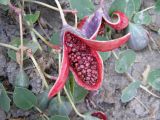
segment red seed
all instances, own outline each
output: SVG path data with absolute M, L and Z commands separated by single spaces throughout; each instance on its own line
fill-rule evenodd
M 90 73 L 91 71 L 91 69 L 87 69 L 87 72 Z

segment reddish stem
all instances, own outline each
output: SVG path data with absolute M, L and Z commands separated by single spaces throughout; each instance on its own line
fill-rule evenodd
M 76 10 L 63 10 L 64 13 L 70 13 L 74 14 L 74 15 L 78 13 L 78 11 Z
M 18 15 L 21 14 L 22 9 L 21 11 L 21 9 L 16 7 L 9 2 L 9 4 L 8 4 L 10 9 L 14 11 L 16 11 L 14 12 Z

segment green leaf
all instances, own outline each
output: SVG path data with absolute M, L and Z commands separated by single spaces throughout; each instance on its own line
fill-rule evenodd
M 109 40 L 109 39 L 103 36 L 98 36 L 97 35 L 96 40 L 100 41 Z
M 84 101 L 84 99 L 88 93 L 88 91 L 82 87 L 78 85 L 77 84 L 75 81 L 74 91 L 73 96 L 75 103 L 81 102 L 83 99 Z
M 111 52 L 99 52 L 100 55 L 103 61 L 104 61 L 110 58 L 111 54 Z
M 140 81 L 136 81 L 132 82 L 132 83 L 127 86 L 129 87 L 127 87 L 122 91 L 121 100 L 123 103 L 128 102 L 133 99 L 136 95 L 137 94 L 137 90 L 140 86 Z
M 16 78 L 15 83 L 14 83 L 16 87 L 23 87 L 27 88 L 29 85 L 29 80 L 28 76 L 23 69 L 20 69 L 19 74 L 17 74 Z
M 160 12 L 160 0 L 157 0 L 156 4 L 155 5 L 155 11 Z
M 8 0 L 0 0 L 0 4 L 6 5 L 11 1 Z
M 57 115 L 68 116 L 72 110 L 72 107 L 70 103 L 63 97 L 61 97 L 62 102 L 60 103 L 58 100 L 58 98 L 55 98 L 50 101 L 48 109 L 49 109 L 49 114 L 52 115 Z
M 160 69 L 154 69 L 156 70 L 152 70 L 148 75 L 147 81 L 150 86 L 151 86 L 156 90 L 160 91 Z
M 78 103 L 84 100 L 85 97 L 88 93 L 88 91 L 82 87 L 80 86 L 75 82 L 73 74 L 70 72 L 69 79 L 66 86 L 67 90 L 69 91 L 70 95 L 75 103 Z
M 25 110 L 28 110 L 35 106 L 37 104 L 37 100 L 35 95 L 29 90 L 25 88 L 19 87 L 15 87 L 14 93 L 13 96 L 13 101 L 17 107 Z
M 69 80 L 67 82 L 66 87 L 69 92 L 70 90 L 70 94 L 73 95 L 74 93 L 75 82 L 73 74 L 70 72 L 69 75 Z
M 118 10 L 124 12 L 129 18 L 130 19 L 131 19 L 133 15 L 137 12 L 138 12 L 138 11 L 140 8 L 141 4 L 141 0 L 114 0 L 114 1 L 111 6 L 109 11 L 110 15 L 111 13 Z
M 48 120 L 70 120 L 68 116 L 64 116 L 57 115 L 53 116 Z
M 136 13 L 133 19 L 134 23 L 140 24 L 149 25 L 151 22 L 151 16 L 147 13 L 149 12 L 140 12 Z
M 91 14 L 94 10 L 95 8 L 91 0 L 69 0 L 71 5 L 72 9 L 77 9 L 78 13 L 78 17 L 81 19 L 85 16 Z
M 132 50 L 126 50 L 122 52 L 121 52 L 119 56 L 119 58 L 115 63 L 115 71 L 118 73 L 122 73 L 127 72 L 129 68 L 134 62 L 136 58 L 136 53 Z
M 33 55 L 38 49 L 38 47 L 36 43 L 32 41 L 26 40 L 28 39 L 23 39 L 24 45 L 25 46 L 31 49 L 32 49 Z M 8 50 L 8 55 L 12 60 L 16 61 L 16 51 L 9 49 Z M 20 38 L 14 38 L 10 43 L 10 45 L 12 45 L 16 47 L 19 47 L 20 45 Z M 24 56 L 24 60 L 28 59 L 26 58 L 28 57 Z
M 45 91 L 37 95 L 37 101 L 38 105 L 37 103 L 38 108 L 39 108 L 44 111 L 48 106 L 50 101 L 48 98 L 48 90 Z
M 51 37 L 51 43 L 55 45 L 60 45 L 60 37 L 59 33 L 53 33 Z
M 10 103 L 11 101 L 7 94 L 5 89 L 3 85 L 3 84 L 0 83 L 0 108 L 4 110 L 6 112 L 8 112 L 10 109 Z
M 146 29 L 144 29 L 142 25 L 135 24 L 133 23 L 129 23 L 129 25 L 126 30 L 126 33 L 130 33 L 131 35 L 129 40 L 127 44 L 129 45 L 127 46 L 133 50 L 137 51 L 140 50 L 138 51 L 142 50 L 148 45 L 149 41 L 148 33 L 147 33 Z
M 36 42 L 32 41 L 29 41 L 29 40 L 25 43 L 27 44 L 23 44 L 30 49 L 31 49 L 33 54 L 36 53 L 37 49 L 38 51 L 38 46 Z
M 40 11 L 37 11 L 33 14 L 26 14 L 26 16 L 24 16 L 24 19 L 32 24 L 34 24 L 38 19 L 40 15 Z

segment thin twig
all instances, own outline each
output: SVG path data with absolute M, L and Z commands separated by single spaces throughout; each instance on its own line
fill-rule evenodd
M 159 47 L 156 42 L 153 38 L 149 32 L 148 31 L 148 36 L 149 38 L 157 48 L 157 49 L 160 54 L 160 50 Z
M 78 21 L 77 23 L 78 19 L 77 21 L 77 14 L 73 15 L 75 16 L 75 25 L 74 25 L 76 29 L 77 27 Z
M 73 103 L 72 99 L 69 94 L 65 86 L 64 85 L 64 90 L 68 98 L 68 99 L 72 106 L 77 115 L 81 116 L 79 117 L 85 118 L 85 116 L 80 113 L 79 112 L 74 104 L 74 101 Z
M 147 110 L 148 113 L 150 111 L 146 105 L 136 97 L 134 98 Z
M 152 7 L 147 7 L 147 8 L 140 11 L 135 14 L 147 11 L 155 8 L 155 6 L 150 6 Z
M 43 114 L 43 116 L 47 119 L 45 120 L 50 120 L 48 116 L 44 113 L 36 106 L 34 106 L 36 110 L 42 114 Z
M 47 38 L 47 39 L 51 41 L 51 39 L 45 31 L 42 26 L 39 20 L 38 23 L 40 27 L 40 28 Z
M 15 51 L 18 51 L 19 48 L 16 47 L 8 44 L 2 43 L 0 43 L 0 46 L 5 47 L 11 49 Z
M 37 39 L 34 32 L 32 31 L 33 25 L 28 21 L 26 21 L 26 23 L 28 26 L 30 30 L 30 32 L 33 42 L 36 43 L 36 44 L 41 52 L 42 50 L 42 48 Z M 25 12 L 23 15 L 26 16 Z
M 7 94 L 11 94 L 12 96 L 13 92 L 7 91 L 5 90 Z M 5 89 L 0 89 L 0 91 L 4 90 Z
M 38 41 L 34 32 L 30 30 L 30 32 L 33 42 L 38 45 L 39 50 L 42 51 L 42 48 Z
M 59 59 L 59 75 L 61 71 L 60 72 L 61 64 L 61 52 L 58 53 Z M 58 99 L 61 104 L 62 102 L 60 94 L 62 92 L 58 92 Z
M 56 3 L 58 7 L 60 14 L 63 26 L 67 25 L 67 22 L 64 16 L 64 14 L 61 6 L 58 0 L 55 0 Z
M 38 4 L 46 7 L 56 11 L 59 11 L 59 9 L 55 7 L 45 3 L 39 1 L 25 0 L 23 1 L 28 2 L 30 2 Z M 64 13 L 70 13 L 74 14 L 78 12 L 75 10 L 63 10 Z
M 60 48 L 60 46 L 58 45 L 54 45 L 48 41 L 42 36 L 33 28 L 32 29 L 32 30 L 44 43 L 50 47 L 50 48 L 59 50 Z
M 28 56 L 30 57 L 38 71 L 40 76 L 43 81 L 44 84 L 46 88 L 49 88 L 48 84 L 44 76 L 43 72 L 42 72 L 40 67 L 39 66 L 37 62 L 32 54 L 32 52 L 28 50 L 27 53 Z
M 24 55 L 23 46 L 23 32 L 22 19 L 22 14 L 20 12 L 19 17 L 19 21 L 20 31 L 20 35 L 21 47 L 20 46 L 21 50 L 20 48 L 21 52 L 20 63 L 20 69 L 23 69 L 23 53 Z
M 44 75 L 48 78 L 52 80 L 57 80 L 57 78 L 58 77 L 52 76 L 44 72 Z
M 141 88 L 147 92 L 148 93 L 155 97 L 160 99 L 160 96 L 157 95 L 146 88 L 145 86 L 141 85 L 140 84 L 140 88 Z

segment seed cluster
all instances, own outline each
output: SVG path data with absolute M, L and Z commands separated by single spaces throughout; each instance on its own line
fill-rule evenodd
M 78 38 L 73 34 L 69 33 L 68 32 L 65 36 L 65 43 L 68 49 L 68 54 L 70 65 L 74 70 L 77 74 L 80 79 L 85 83 L 90 86 L 95 85 L 98 79 L 98 64 L 96 59 L 92 53 L 90 47 L 88 46 L 84 43 Z

